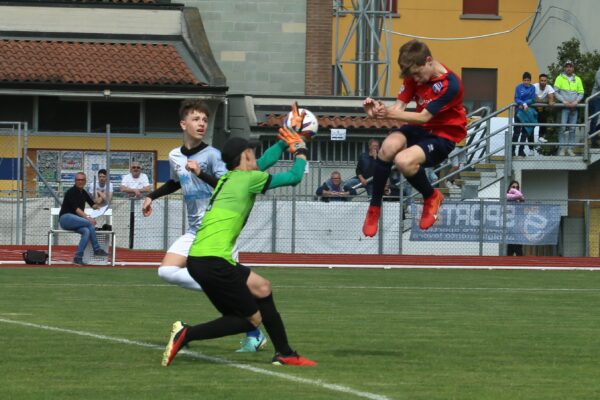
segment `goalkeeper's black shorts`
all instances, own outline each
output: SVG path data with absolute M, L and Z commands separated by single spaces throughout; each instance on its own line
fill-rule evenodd
M 250 268 L 240 264 L 234 266 L 224 259 L 219 257 L 197 257 L 189 256 L 187 262 L 187 268 L 191 276 L 199 283 L 211 302 L 222 315 L 235 315 L 246 318 L 255 314 L 258 310 L 257 304 L 247 285 L 247 280 L 251 271 Z

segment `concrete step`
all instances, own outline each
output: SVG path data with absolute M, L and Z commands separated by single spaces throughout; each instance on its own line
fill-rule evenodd
M 475 171 L 463 171 L 458 175 L 462 178 L 466 180 L 477 180 L 481 178 L 481 172 Z
M 474 169 L 477 171 L 482 171 L 480 172 L 487 171 L 494 171 L 494 173 L 497 169 L 497 164 L 493 163 L 480 163 L 474 165 Z

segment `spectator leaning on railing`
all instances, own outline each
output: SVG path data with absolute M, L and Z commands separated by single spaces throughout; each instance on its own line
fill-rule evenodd
M 326 202 L 349 201 L 353 198 L 350 196 L 356 195 L 356 190 L 352 188 L 344 187 L 344 185 L 340 172 L 336 171 L 331 173 L 331 177 L 319 187 L 316 191 L 316 195 L 321 197 L 321 201 Z
M 555 90 L 548 82 L 548 75 L 541 73 L 538 78 L 539 82 L 534 84 L 535 92 L 535 103 L 544 103 L 551 107 L 555 104 Z M 548 118 L 552 110 L 547 107 L 537 107 L 538 115 L 538 122 L 543 123 L 548 123 Z M 548 140 L 546 138 L 547 127 L 541 125 L 539 129 L 538 141 L 545 144 Z
M 584 98 L 584 90 L 581 78 L 574 73 L 574 65 L 572 61 L 566 60 L 564 67 L 564 71 L 556 78 L 554 86 L 556 99 L 566 105 L 561 111 L 561 125 L 559 137 L 560 149 L 558 155 L 564 156 L 566 152 L 570 156 L 575 156 L 571 146 L 568 146 L 567 143 L 575 143 L 575 130 L 573 126 L 565 127 L 565 124 L 577 124 L 578 113 L 577 104 Z
M 515 91 L 514 100 L 517 105 L 515 116 L 515 123 L 533 123 L 537 122 L 537 112 L 528 106 L 533 105 L 535 98 L 535 88 L 531 84 L 531 74 L 528 72 L 524 72 L 522 78 L 522 83 L 516 86 Z M 525 142 L 534 143 L 533 133 L 534 127 L 530 126 L 524 126 L 516 125 L 514 127 L 512 139 L 513 142 Z M 525 145 L 521 144 L 518 156 L 525 156 Z M 512 155 L 516 156 L 516 145 L 512 145 Z M 529 150 L 533 151 L 533 146 L 529 144 Z

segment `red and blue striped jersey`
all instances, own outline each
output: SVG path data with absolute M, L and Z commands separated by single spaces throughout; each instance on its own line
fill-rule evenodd
M 466 136 L 466 114 L 462 104 L 463 98 L 463 87 L 461 79 L 453 72 L 444 66 L 448 72 L 440 76 L 433 78 L 425 84 L 418 84 L 410 77 L 405 78 L 397 97 L 398 100 L 407 104 L 413 100 L 417 103 L 416 112 L 420 113 L 423 109 L 427 109 L 433 116 L 431 120 L 421 126 L 438 136 L 443 137 L 457 143 L 463 140 Z

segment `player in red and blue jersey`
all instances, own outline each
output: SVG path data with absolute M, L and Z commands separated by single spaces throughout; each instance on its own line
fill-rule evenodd
M 420 229 L 428 229 L 436 222 L 439 208 L 445 197 L 438 189 L 434 189 L 427 177 L 424 168 L 436 166 L 445 160 L 458 142 L 462 141 L 466 136 L 466 115 L 462 105 L 463 95 L 463 86 L 460 78 L 445 66 L 433 58 L 426 44 L 417 40 L 412 40 L 401 46 L 398 61 L 404 81 L 394 105 L 388 107 L 381 101 L 368 98 L 363 102 L 364 109 L 369 117 L 395 119 L 406 124 L 390 133 L 384 141 L 375 164 L 373 179 L 373 190 L 369 208 L 363 227 L 363 234 L 372 237 L 377 233 L 384 189 L 393 165 L 404 175 L 407 180 L 424 197 L 424 205 L 420 223 Z M 405 111 L 406 106 L 413 100 L 418 104 L 414 112 Z

